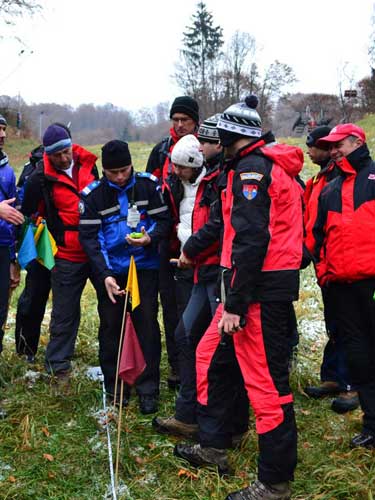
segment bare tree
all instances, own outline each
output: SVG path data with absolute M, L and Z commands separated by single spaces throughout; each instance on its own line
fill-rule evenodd
M 243 92 L 244 83 L 246 82 L 247 91 L 252 90 L 248 88 L 249 79 L 245 77 L 245 71 L 248 77 L 250 75 L 254 75 L 254 64 L 253 60 L 250 67 L 250 71 L 246 71 L 246 63 L 250 63 L 249 58 L 254 59 L 256 48 L 255 38 L 247 32 L 241 32 L 237 30 L 232 37 L 228 45 L 228 47 L 224 57 L 224 71 L 227 78 L 227 82 L 228 86 L 232 86 L 231 93 L 231 98 L 233 98 L 237 101 L 239 101 Z
M 290 86 L 298 80 L 292 68 L 288 65 L 277 60 L 276 60 L 268 66 L 259 82 L 258 89 L 259 105 L 258 110 L 265 126 L 271 126 L 273 109 L 278 99 L 286 90 Z
M 342 116 L 341 120 L 344 124 L 355 119 L 355 108 L 359 108 L 360 104 L 356 94 L 356 92 L 349 93 L 346 91 L 355 91 L 357 86 L 355 79 L 353 68 L 350 67 L 349 62 L 346 61 L 338 67 L 337 72 L 339 102 Z
M 14 18 L 24 16 L 22 15 L 26 14 L 32 15 L 41 9 L 41 5 L 33 0 L 0 0 L 0 21 L 5 24 L 14 24 Z

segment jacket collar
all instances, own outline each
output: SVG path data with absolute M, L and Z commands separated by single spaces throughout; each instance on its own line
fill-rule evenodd
M 351 174 L 356 173 L 365 168 L 368 164 L 372 162 L 369 150 L 366 143 L 361 146 L 352 152 L 347 156 L 337 163 L 337 165 L 344 173 Z
M 248 155 L 253 151 L 258 148 L 275 142 L 275 138 L 274 134 L 270 131 L 269 131 L 263 135 L 258 139 L 254 142 L 248 144 L 239 149 L 233 158 L 224 161 L 224 167 L 226 169 L 233 168 L 237 163 L 240 159 Z

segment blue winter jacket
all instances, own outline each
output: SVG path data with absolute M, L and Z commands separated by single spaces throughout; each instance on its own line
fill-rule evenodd
M 7 155 L 2 151 L 0 151 L 0 202 L 4 200 L 16 197 L 16 180 L 14 172 L 12 168 L 9 164 Z M 12 224 L 0 219 L 0 246 L 6 246 L 11 248 L 12 259 L 14 257 L 15 235 L 15 226 Z
M 93 269 L 102 280 L 109 276 L 126 274 L 130 263 L 130 256 L 134 257 L 137 269 L 159 269 L 159 256 L 158 245 L 161 239 L 168 237 L 171 227 L 171 221 L 168 209 L 164 202 L 160 187 L 156 178 L 149 173 L 137 173 L 131 176 L 126 186 L 120 187 L 110 182 L 106 178 L 96 181 L 83 190 L 80 205 L 80 214 L 79 235 L 81 243 L 91 262 Z M 151 238 L 151 244 L 144 247 L 136 247 L 128 244 L 124 237 L 134 231 L 139 233 L 143 225 Z M 128 210 L 135 204 L 140 215 L 140 221 L 135 229 L 128 226 Z

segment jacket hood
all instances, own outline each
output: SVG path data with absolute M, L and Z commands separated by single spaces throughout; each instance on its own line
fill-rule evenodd
M 277 144 L 260 148 L 263 154 L 284 169 L 289 176 L 293 178 L 299 174 L 303 167 L 304 158 L 302 149 L 298 147 L 285 144 Z

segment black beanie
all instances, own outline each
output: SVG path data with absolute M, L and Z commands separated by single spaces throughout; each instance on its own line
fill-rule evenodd
M 322 138 L 328 136 L 331 130 L 332 129 L 328 126 L 319 126 L 311 130 L 311 131 L 307 136 L 306 141 L 306 145 L 309 147 L 315 146 L 317 141 Z M 322 149 L 320 144 L 318 147 Z
M 102 148 L 102 164 L 103 168 L 109 170 L 122 168 L 131 165 L 132 162 L 130 153 L 129 148 L 127 143 L 119 140 L 113 140 L 106 143 Z
M 193 119 L 198 125 L 199 121 L 199 108 L 198 104 L 196 100 L 188 96 L 180 96 L 175 99 L 170 110 L 170 118 L 172 119 L 173 113 L 182 113 L 187 115 Z

